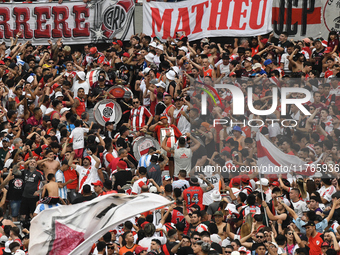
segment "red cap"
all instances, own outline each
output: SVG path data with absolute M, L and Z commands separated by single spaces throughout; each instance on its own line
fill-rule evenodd
M 236 75 L 236 73 L 235 72 L 231 72 L 229 75 L 230 78 L 232 75 Z
M 94 186 L 99 186 L 103 187 L 103 183 L 102 182 L 98 180 L 99 181 L 97 181 L 93 183 L 90 184 Z
M 167 117 L 163 115 L 163 116 L 160 117 L 160 120 L 165 119 L 167 119 Z
M 126 52 L 121 55 L 128 58 L 130 58 L 130 54 Z
M 118 162 L 117 167 L 118 168 L 125 170 L 127 167 L 127 166 L 126 162 L 121 160 L 121 161 Z
M 121 40 L 115 40 L 117 41 L 113 42 L 114 45 L 117 44 L 121 47 L 123 46 L 123 44 Z
M 139 255 L 142 251 L 146 251 L 149 249 L 141 246 L 137 246 L 135 249 L 135 251 L 136 255 Z
M 91 157 L 89 156 L 87 156 L 83 159 L 88 159 L 90 162 L 91 164 Z
M 232 180 L 232 184 L 235 185 L 240 185 L 241 179 L 240 177 L 234 177 Z
M 324 53 L 328 53 L 332 52 L 332 48 L 330 47 L 326 47 Z
M 231 151 L 230 147 L 227 146 L 223 148 L 221 152 L 223 151 L 227 151 L 227 152 L 231 153 Z
M 326 241 L 324 241 L 321 245 L 321 247 L 329 247 L 330 245 L 330 243 Z
M 49 146 L 45 144 L 41 146 L 42 150 L 44 150 Z
M 249 176 L 244 174 L 244 175 L 241 176 L 241 180 L 243 183 L 247 183 L 248 184 L 250 180 Z
M 105 61 L 104 63 L 103 61 L 103 65 L 107 65 L 110 66 L 110 62 L 109 61 Z
M 4 61 L 1 60 L 0 63 L 0 65 L 5 65 Z
M 90 54 L 92 55 L 96 53 L 97 53 L 98 49 L 97 51 L 97 47 L 93 47 L 91 48 L 90 49 Z
M 61 86 L 60 84 L 56 83 L 52 86 L 53 91 L 54 90 L 58 87 Z
M 275 186 L 280 187 L 280 185 L 278 181 L 274 181 L 274 183 L 273 181 L 271 185 Z

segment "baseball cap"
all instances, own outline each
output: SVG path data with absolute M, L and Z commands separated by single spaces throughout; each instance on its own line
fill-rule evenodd
M 234 76 L 232 75 L 236 75 L 236 73 L 234 72 L 230 72 L 229 77 Z
M 324 51 L 324 53 L 328 53 L 332 52 L 332 48 L 330 47 L 326 47 Z
M 325 241 L 321 244 L 321 247 L 329 247 L 330 246 L 329 242 Z
M 240 185 L 241 179 L 239 177 L 235 177 L 232 179 L 232 183 L 235 185 Z
M 238 252 L 247 252 L 247 249 L 243 246 L 241 246 L 238 250 Z
M 253 70 L 258 69 L 256 68 L 261 68 L 262 67 L 260 63 L 255 63 L 253 66 Z
M 146 251 L 149 249 L 141 246 L 137 246 L 135 249 L 135 251 L 136 255 L 139 255 L 142 251 Z
M 3 141 L 4 142 L 10 142 L 10 141 L 7 137 L 3 138 L 2 142 Z
M 107 65 L 110 66 L 110 62 L 109 61 L 105 61 L 104 60 L 103 65 Z
M 256 184 L 264 186 L 268 186 L 269 184 L 269 183 L 268 179 L 264 178 L 261 178 L 260 181 L 257 181 Z
M 78 73 L 77 71 L 77 76 L 82 80 L 84 81 L 86 76 L 85 73 L 86 72 L 80 71 Z
M 57 93 L 56 91 L 55 98 L 59 97 L 63 97 L 63 96 L 62 92 L 58 91 Z
M 130 54 L 126 52 L 121 55 L 128 58 L 130 58 Z
M 241 176 L 241 181 L 244 183 L 249 183 L 250 179 L 248 175 L 245 174 Z
M 125 170 L 127 167 L 127 165 L 125 161 L 120 160 L 117 165 L 117 169 L 118 168 Z
M 315 226 L 315 225 L 314 221 L 308 221 L 305 225 L 301 226 L 305 228 L 308 226 Z
M 97 181 L 93 183 L 90 183 L 92 184 L 90 185 L 97 186 L 103 187 L 103 183 L 102 182 L 98 180 L 99 181 Z
M 121 47 L 123 46 L 123 44 L 121 40 L 115 40 L 117 41 L 113 42 L 114 45 L 118 45 L 117 44 Z
M 237 131 L 242 132 L 241 128 L 238 126 L 234 126 L 233 129 L 233 131 Z
M 7 236 L 6 235 L 2 235 L 0 239 L 0 243 L 3 244 L 5 244 L 8 240 Z
M 194 186 L 195 185 L 199 185 L 197 177 L 191 177 L 189 181 L 190 185 Z
M 89 156 L 87 156 L 83 159 L 86 159 L 90 161 L 91 164 L 91 157 Z
M 185 46 L 183 46 L 179 48 L 177 49 L 183 51 L 186 53 L 188 53 L 188 48 Z
M 152 193 L 157 193 L 157 188 L 154 186 L 153 186 L 149 188 L 149 192 Z
M 98 49 L 97 51 L 97 47 L 91 47 L 90 50 L 90 54 L 92 55 L 96 53 L 97 53 Z
M 217 211 L 212 215 L 217 216 L 224 216 L 222 212 L 221 211 Z
M 222 54 L 222 59 L 230 60 L 228 59 L 230 59 L 229 54 L 225 53 Z
M 270 59 L 268 59 L 264 61 L 264 65 L 266 66 L 272 63 L 272 60 Z
M 271 183 L 271 185 L 279 187 L 280 185 L 278 181 L 275 181 Z
M 65 107 L 60 110 L 60 114 L 62 114 L 66 111 L 70 111 L 71 109 L 72 108 L 67 108 Z
M 116 122 L 112 121 L 113 122 L 109 121 L 105 123 L 105 127 L 109 125 L 112 125 Z
M 101 75 L 98 77 L 98 81 L 105 81 L 105 76 L 103 75 Z

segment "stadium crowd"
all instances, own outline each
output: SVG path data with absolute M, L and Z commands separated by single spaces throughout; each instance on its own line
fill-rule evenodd
M 90 254 L 153 254 L 203 255 L 207 254 L 240 255 L 250 254 L 321 255 L 340 254 L 340 190 L 339 185 L 340 127 L 340 76 L 339 39 L 337 33 L 331 32 L 328 38 L 306 38 L 300 41 L 290 40 L 286 34 L 237 39 L 231 44 L 222 44 L 215 38 L 192 42 L 183 34 L 164 42 L 144 34 L 133 35 L 128 43 L 116 39 L 109 45 L 100 49 L 93 45 L 85 45 L 81 50 L 64 44 L 59 40 L 46 46 L 18 43 L 19 33 L 10 44 L 0 43 L 0 164 L 1 174 L 0 227 L 0 254 L 28 254 L 30 221 L 44 210 L 63 205 L 77 204 L 111 193 L 141 194 L 147 192 L 157 193 L 175 203 L 167 208 L 144 213 L 107 233 L 93 247 Z M 304 106 L 312 115 L 306 115 L 294 105 L 287 105 L 287 115 L 282 115 L 280 103 L 271 115 L 262 116 L 252 113 L 245 103 L 245 115 L 233 115 L 233 111 L 241 102 L 234 100 L 228 89 L 217 89 L 218 101 L 208 97 L 207 114 L 202 114 L 202 94 L 215 91 L 214 84 L 231 84 L 242 90 L 247 98 L 247 88 L 252 88 L 252 106 L 258 110 L 269 110 L 273 104 L 273 90 L 285 87 L 308 89 L 313 96 Z M 318 161 L 321 168 L 316 171 L 259 176 L 258 171 L 240 172 L 241 166 L 256 167 L 258 158 L 256 138 L 258 131 L 284 153 L 294 155 L 307 163 Z M 103 127 L 94 120 L 93 109 L 103 99 L 112 100 L 123 110 L 119 122 L 106 122 Z M 135 149 L 138 140 L 153 136 L 154 145 L 141 152 Z M 127 88 L 132 97 L 116 98 L 111 89 L 118 86 Z M 208 166 L 230 166 L 237 171 L 212 171 Z M 304 94 L 292 92 L 285 96 L 292 99 L 303 98 Z M 274 120 L 288 120 L 289 126 L 283 124 Z M 252 125 L 242 125 L 244 121 L 252 121 Z M 94 80 L 89 80 L 89 74 L 93 74 Z M 215 119 L 224 120 L 216 124 Z

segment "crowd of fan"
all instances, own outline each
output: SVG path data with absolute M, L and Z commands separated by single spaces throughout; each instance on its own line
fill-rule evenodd
M 94 45 L 85 45 L 81 51 L 65 45 L 59 40 L 46 46 L 33 46 L 29 41 L 18 43 L 20 33 L 11 39 L 11 45 L 0 43 L 0 132 L 1 199 L 0 204 L 0 254 L 28 254 L 30 220 L 44 210 L 62 205 L 81 203 L 111 193 L 139 194 L 146 192 L 157 193 L 175 202 L 167 208 L 141 214 L 106 234 L 94 245 L 91 254 L 168 254 L 189 255 L 220 254 L 243 255 L 247 254 L 328 255 L 339 253 L 340 228 L 339 149 L 340 133 L 339 41 L 337 33 L 331 32 L 328 38 L 306 38 L 300 41 L 289 40 L 286 33 L 281 34 L 278 39 L 272 36 L 235 39 L 233 44 L 220 44 L 218 38 L 191 43 L 184 34 L 164 42 L 143 34 L 131 36 L 129 43 L 118 40 L 100 50 Z M 279 105 L 271 115 L 259 116 L 250 112 L 247 105 L 245 115 L 239 116 L 232 115 L 232 109 L 239 106 L 227 89 L 217 89 L 221 102 L 208 99 L 208 115 L 201 114 L 202 89 L 212 91 L 215 84 L 232 84 L 241 89 L 248 98 L 247 88 L 253 88 L 253 107 L 258 110 L 270 109 L 273 103 L 273 88 L 296 87 L 307 89 L 314 96 L 304 106 L 312 115 L 305 115 L 294 105 L 287 105 L 287 114 L 283 116 Z M 294 174 L 270 175 L 260 178 L 255 170 L 244 175 L 238 171 L 230 172 L 206 171 L 208 165 L 239 168 L 257 166 L 257 151 L 255 138 L 257 131 L 261 133 L 285 153 L 296 156 L 307 163 L 316 161 L 327 170 L 299 175 Z M 105 128 L 92 120 L 93 107 L 103 99 L 112 99 L 122 108 L 122 117 L 118 123 L 106 122 Z M 134 142 L 140 138 L 152 135 L 158 143 L 143 155 L 135 155 Z M 131 89 L 134 98 L 117 98 L 109 91 L 114 85 Z M 267 119 L 289 120 L 293 127 L 286 127 Z M 252 125 L 231 126 L 223 123 L 252 121 Z M 302 93 L 289 93 L 288 98 L 304 98 Z M 97 80 L 91 83 L 87 77 L 92 71 Z M 223 119 L 222 124 L 213 125 L 214 119 Z

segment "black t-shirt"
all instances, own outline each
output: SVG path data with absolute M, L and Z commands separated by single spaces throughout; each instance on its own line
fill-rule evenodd
M 170 255 L 171 255 L 175 254 L 171 252 L 171 249 L 178 243 L 176 242 L 169 242 L 169 241 L 165 244 L 166 248 L 163 247 L 165 246 L 162 246 L 162 250 L 164 251 L 164 249 L 167 249 Z
M 24 177 L 23 175 L 19 176 L 20 175 L 15 175 L 14 179 L 9 182 L 9 187 L 7 195 L 7 199 L 10 200 L 21 200 L 24 188 Z
M 23 193 L 23 197 L 30 198 L 37 198 L 37 196 L 33 196 L 33 195 L 39 188 L 40 182 L 44 180 L 44 176 L 42 172 L 38 170 L 35 170 L 32 172 L 28 170 L 26 170 L 24 176 L 25 184 Z
M 158 102 L 155 108 L 155 115 L 159 115 L 158 116 L 162 114 L 166 108 L 166 106 L 163 101 L 159 102 Z
M 191 247 L 190 246 L 186 246 L 184 247 L 180 247 L 177 253 L 177 255 L 194 255 L 194 253 Z
M 317 52 L 316 50 L 312 52 L 312 56 L 311 56 L 314 60 L 315 58 L 315 62 L 313 66 L 313 70 L 317 70 L 320 74 L 322 71 L 322 61 L 324 57 L 324 51 L 325 49 L 320 50 L 322 51 Z
M 169 84 L 167 91 L 170 95 L 170 87 L 173 87 L 173 93 L 175 93 L 176 86 L 176 82 L 175 81 L 171 81 Z M 175 94 L 171 95 L 171 96 L 175 96 L 173 95 Z
M 118 78 L 123 80 L 123 83 L 126 84 L 128 83 L 130 76 L 130 71 L 133 71 L 133 66 L 126 64 L 122 62 L 118 63 L 116 63 L 115 66 L 118 71 Z
M 97 195 L 93 194 L 89 196 L 83 196 L 83 195 L 79 197 L 75 198 L 72 204 L 76 204 L 92 200 L 93 199 L 97 197 L 95 196 Z
M 122 170 L 115 173 L 114 172 L 115 180 L 113 188 L 115 190 L 117 190 L 117 186 L 120 185 L 122 187 L 127 184 L 127 182 L 132 180 L 132 172 L 129 170 Z
M 3 169 L 4 167 L 5 159 L 7 154 L 9 150 L 10 149 L 5 150 L 2 148 L 0 148 L 0 169 Z
M 152 178 L 160 187 L 162 184 L 162 178 L 161 176 L 162 172 L 159 165 L 157 164 L 151 163 L 147 168 L 147 177 L 148 179 Z
M 123 147 L 125 149 L 129 147 L 131 147 L 131 142 L 129 138 L 128 137 L 126 138 L 120 137 L 118 138 L 116 143 L 117 147 Z

